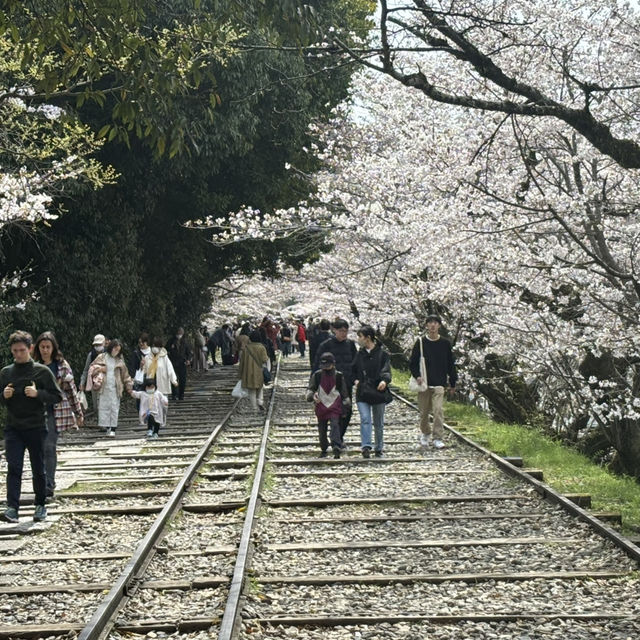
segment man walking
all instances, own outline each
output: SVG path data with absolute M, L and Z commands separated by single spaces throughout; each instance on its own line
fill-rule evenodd
M 47 515 L 45 506 L 46 490 L 46 481 L 44 455 L 44 444 L 47 432 L 46 421 L 46 406 L 58 404 L 62 399 L 62 393 L 49 367 L 35 362 L 31 357 L 33 341 L 31 334 L 18 330 L 9 336 L 9 345 L 15 364 L 4 367 L 0 372 L 0 402 L 7 407 L 7 420 L 5 430 L 5 453 L 8 466 L 7 481 L 7 507 L 1 517 L 5 522 L 18 523 L 22 475 L 25 449 L 29 451 L 35 498 L 35 508 L 33 520 L 37 522 L 45 520 Z
M 420 427 L 421 431 L 420 442 L 422 446 L 429 446 L 433 434 L 433 446 L 437 449 L 443 448 L 444 419 L 443 412 L 444 391 L 449 381 L 449 395 L 453 395 L 457 379 L 457 375 L 453 357 L 451 343 L 439 335 L 441 320 L 438 315 L 429 315 L 426 319 L 427 335 L 418 339 L 413 347 L 410 359 L 410 369 L 418 384 L 422 384 L 423 379 L 420 375 L 420 362 L 421 348 L 420 344 L 422 340 L 422 352 L 426 366 L 428 387 L 426 391 L 417 393 L 420 412 Z M 433 413 L 433 427 L 429 422 L 429 413 Z
M 178 383 L 178 388 L 172 386 L 172 399 L 182 401 L 184 397 L 187 375 L 187 368 L 190 364 L 192 359 L 192 351 L 184 336 L 184 329 L 180 326 L 174 335 L 167 343 L 166 350 L 170 359 L 177 377 Z
M 349 326 L 348 322 L 343 319 L 337 318 L 333 323 L 334 336 L 324 341 L 318 345 L 313 370 L 315 371 L 321 369 L 320 356 L 328 352 L 334 355 L 335 361 L 335 369 L 342 373 L 348 392 L 350 403 L 343 403 L 343 413 L 340 419 L 341 438 L 343 440 L 351 418 L 352 412 L 353 378 L 352 365 L 358 351 L 353 340 L 347 338 Z

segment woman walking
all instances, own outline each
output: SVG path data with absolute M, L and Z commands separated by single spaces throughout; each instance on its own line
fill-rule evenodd
M 264 345 L 261 341 L 261 336 L 259 331 L 255 330 L 249 334 L 249 341 L 242 351 L 239 363 L 239 377 L 243 388 L 247 389 L 253 410 L 264 410 L 263 390 L 264 382 L 263 367 L 269 359 Z
M 373 424 L 376 457 L 383 457 L 384 442 L 383 437 L 385 405 L 392 399 L 388 386 L 391 381 L 391 372 L 389 355 L 376 341 L 374 329 L 370 326 L 364 325 L 357 333 L 360 346 L 353 363 L 353 377 L 356 387 L 356 401 L 360 415 L 361 425 L 360 429 L 362 454 L 363 458 L 369 458 L 372 447 L 371 437 Z
M 84 424 L 84 417 L 73 375 L 72 369 L 60 351 L 54 333 L 47 331 L 38 336 L 34 349 L 34 360 L 43 364 L 51 370 L 62 393 L 62 399 L 60 403 L 47 406 L 47 433 L 44 445 L 44 449 L 46 480 L 46 497 L 53 497 L 55 488 L 55 478 L 57 463 L 57 442 L 60 434 L 69 429 L 76 429 Z
M 145 378 L 151 378 L 155 380 L 156 389 L 164 395 L 169 396 L 172 392 L 172 386 L 177 389 L 178 385 L 178 380 L 171 361 L 168 356 L 166 349 L 163 346 L 163 341 L 161 337 L 155 337 L 152 343 L 151 354 L 147 356 L 142 364 Z
M 108 344 L 104 353 L 97 356 L 90 368 L 89 373 L 91 377 L 93 387 L 98 387 L 99 391 L 98 416 L 98 423 L 99 427 L 106 429 L 106 436 L 114 437 L 117 426 L 121 399 L 123 390 L 130 392 L 133 388 L 133 382 L 129 374 L 122 353 L 122 343 L 117 339 L 113 339 Z

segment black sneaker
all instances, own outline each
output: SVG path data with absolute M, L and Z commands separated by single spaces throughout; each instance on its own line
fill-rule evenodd
M 321 452 L 318 457 L 321 458 L 326 458 L 327 456 L 327 451 L 321 451 Z
M 383 458 L 384 456 L 384 455 L 382 451 L 375 451 L 374 456 L 377 458 Z
M 333 453 L 334 460 L 335 459 L 340 459 L 341 455 L 341 452 L 339 448 L 334 448 Z
M 370 457 L 371 449 L 367 447 L 362 449 L 362 457 L 366 459 L 369 459 Z
M 19 518 L 17 509 L 9 507 L 1 514 L 0 518 L 5 522 L 13 523 L 14 524 L 19 523 Z
M 36 505 L 34 510 L 33 521 L 37 522 L 41 522 L 47 519 L 47 511 L 45 505 Z

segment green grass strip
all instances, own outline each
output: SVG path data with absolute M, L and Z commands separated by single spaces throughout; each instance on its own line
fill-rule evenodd
M 544 473 L 544 481 L 560 493 L 586 493 L 592 496 L 592 511 L 618 512 L 622 514 L 624 533 L 631 534 L 640 530 L 640 484 L 631 477 L 614 475 L 591 461 L 584 455 L 544 434 L 536 428 L 513 424 L 497 423 L 477 408 L 454 402 L 445 402 L 445 420 L 457 421 L 456 429 L 463 430 L 475 441 L 501 456 L 522 457 L 525 467 L 541 469 Z M 408 373 L 393 369 L 393 384 L 411 400 L 415 400 L 415 395 L 407 391 Z

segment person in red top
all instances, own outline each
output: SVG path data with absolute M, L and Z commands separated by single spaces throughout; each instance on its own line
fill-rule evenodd
M 296 340 L 298 344 L 298 349 L 301 357 L 305 357 L 306 341 L 306 332 L 304 324 L 300 319 L 297 323 Z

